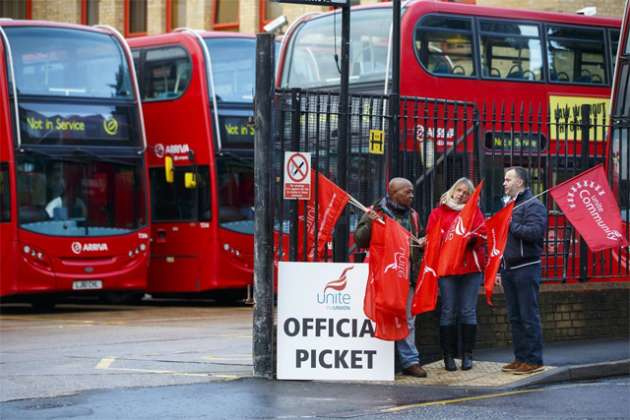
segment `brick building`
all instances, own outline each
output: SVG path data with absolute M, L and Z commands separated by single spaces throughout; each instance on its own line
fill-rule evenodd
M 274 18 L 284 15 L 290 23 L 303 14 L 327 10 L 328 7 L 281 3 L 270 0 L 0 0 L 0 17 L 5 17 L 48 20 L 88 24 L 106 24 L 115 27 L 126 37 L 167 32 L 176 27 L 187 27 L 199 29 L 236 31 L 247 33 L 254 33 L 262 31 L 263 26 Z M 625 0 L 548 0 L 544 2 L 537 0 L 458 0 L 467 3 L 474 3 L 485 6 L 517 7 L 536 10 L 572 12 L 588 6 L 596 6 L 598 15 L 616 17 L 621 16 Z M 349 0 L 354 4 L 371 4 L 382 0 Z

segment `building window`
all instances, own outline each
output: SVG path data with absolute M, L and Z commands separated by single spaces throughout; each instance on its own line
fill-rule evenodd
M 239 0 L 214 0 L 213 29 L 218 30 L 225 30 L 229 31 L 231 30 L 238 31 L 239 27 Z
M 15 19 L 32 19 L 32 0 L 0 0 L 0 17 L 3 17 Z
M 98 7 L 99 9 L 99 0 L 81 0 L 81 23 L 85 25 L 94 25 L 98 24 L 99 16 Z
M 186 0 L 166 0 L 166 31 L 169 32 L 174 29 L 186 26 Z
M 147 0 L 125 0 L 125 36 L 137 36 L 146 35 L 147 31 Z
M 263 27 L 268 23 L 274 19 L 282 15 L 282 5 L 275 1 L 271 0 L 259 0 L 259 11 L 260 9 L 259 18 L 259 30 L 264 31 Z

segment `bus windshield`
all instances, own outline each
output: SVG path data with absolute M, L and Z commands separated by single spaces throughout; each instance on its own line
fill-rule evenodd
M 12 49 L 13 63 L 18 93 L 24 95 L 103 98 L 132 99 L 129 69 L 122 49 L 111 35 L 73 29 L 42 27 L 6 27 L 5 30 Z
M 146 225 L 146 208 L 142 165 L 140 160 L 113 159 L 109 161 L 91 161 L 87 159 L 53 159 L 38 153 L 22 155 L 17 162 L 17 197 L 19 212 L 19 223 L 22 228 L 33 232 L 55 236 L 99 236 L 125 234 Z
M 219 222 L 222 227 L 243 233 L 254 234 L 254 179 L 253 160 L 239 157 L 235 155 L 226 154 L 217 157 L 218 189 L 219 211 Z
M 255 39 L 239 38 L 205 38 L 211 59 L 214 84 L 218 102 L 243 103 L 252 103 L 255 89 L 255 53 L 256 43 Z
M 340 83 L 339 63 L 335 62 L 335 56 L 341 56 L 341 17 L 330 15 L 320 18 L 316 18 L 304 24 L 295 35 L 289 56 L 288 68 L 284 75 L 283 87 L 288 88 L 298 87 L 302 88 L 336 86 Z M 355 83 L 385 81 L 389 36 L 392 16 L 391 9 L 379 8 L 365 10 L 353 14 L 350 32 L 350 82 Z

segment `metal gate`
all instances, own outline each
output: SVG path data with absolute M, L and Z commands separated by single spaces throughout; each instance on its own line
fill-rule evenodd
M 414 206 L 424 223 L 441 195 L 458 178 L 465 176 L 477 183 L 483 178 L 485 185 L 480 205 L 486 216 L 503 207 L 503 174 L 506 167 L 520 165 L 530 170 L 532 193 L 538 194 L 604 160 L 608 152 L 606 139 L 612 133 L 622 140 L 614 164 L 620 167 L 615 184 L 619 202 L 628 221 L 628 125 L 615 124 L 612 128 L 607 123 L 606 110 L 601 107 L 584 106 L 549 109 L 543 104 L 509 103 L 488 103 L 479 107 L 474 103 L 431 98 L 401 97 L 399 124 L 399 151 L 388 150 L 390 117 L 387 97 L 376 95 L 351 95 L 349 102 L 350 115 L 347 165 L 338 166 L 339 121 L 341 117 L 338 93 L 292 89 L 276 91 L 273 103 L 273 221 L 276 234 L 275 257 L 300 262 L 307 258 L 298 251 L 305 249 L 306 238 L 298 235 L 300 223 L 305 223 L 298 215 L 305 202 L 282 200 L 283 151 L 311 152 L 312 167 L 335 182 L 339 177 L 338 170 L 346 170 L 345 191 L 368 207 L 385 194 L 392 159 L 396 159 L 401 175 L 411 180 L 416 188 Z M 540 197 L 549 211 L 549 226 L 544 248 L 544 280 L 558 281 L 596 279 L 609 279 L 629 274 L 627 249 L 591 253 L 546 193 Z M 363 211 L 348 205 L 341 223 L 347 225 L 349 236 L 354 230 Z M 363 250 L 353 248 L 351 239 L 345 253 L 350 260 L 360 260 Z M 333 253 L 329 249 L 316 260 L 331 260 Z M 379 154 L 379 143 L 385 145 L 383 154 Z M 316 182 L 312 188 L 316 193 L 318 186 Z M 608 165 L 611 180 L 612 166 Z

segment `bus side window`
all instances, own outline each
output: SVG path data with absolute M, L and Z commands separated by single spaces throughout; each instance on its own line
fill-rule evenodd
M 534 81 L 543 80 L 543 55 L 539 27 L 535 24 L 528 24 L 499 20 L 480 20 L 480 48 L 482 75 L 486 78 L 516 79 Z
M 190 58 L 185 50 L 181 47 L 164 47 L 147 50 L 142 70 L 145 87 L 143 90 L 143 99 L 148 100 L 157 100 L 172 99 L 180 97 L 186 89 L 190 81 L 192 70 Z
M 0 163 L 0 222 L 6 222 L 10 221 L 10 187 L 9 178 L 8 163 Z
M 420 20 L 416 27 L 414 44 L 417 56 L 421 64 L 428 72 L 438 75 L 449 75 L 463 77 L 475 76 L 475 69 L 473 56 L 471 20 L 467 18 L 441 15 L 427 15 Z
M 549 63 L 550 73 L 550 82 L 567 82 L 602 85 L 607 83 L 606 70 L 606 56 L 603 30 L 595 28 L 582 28 L 547 25 L 547 58 Z

